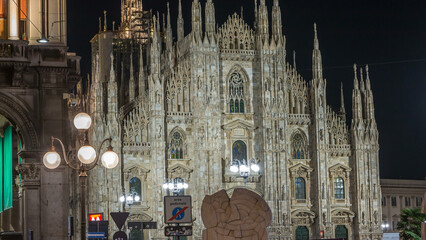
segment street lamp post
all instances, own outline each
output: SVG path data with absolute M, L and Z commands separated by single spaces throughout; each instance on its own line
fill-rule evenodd
M 235 159 L 233 160 L 231 165 L 230 167 L 230 171 L 234 173 L 240 172 L 239 173 L 242 178 L 243 176 L 244 182 L 244 188 L 248 187 L 247 186 L 247 179 L 250 175 L 251 170 L 252 171 L 256 173 L 258 173 L 260 171 L 260 167 L 259 166 L 254 158 L 253 158 L 249 161 L 248 161 L 244 159 L 240 161 L 241 160 Z
M 381 226 L 383 231 L 386 232 L 387 232 L 389 228 L 389 224 L 386 222 L 384 222 L 384 224 L 383 222 Z
M 182 189 L 186 189 L 190 186 L 181 178 L 174 178 L 169 179 L 165 179 L 163 186 L 164 189 L 170 191 L 174 194 L 175 194 L 179 193 Z
M 117 166 L 119 159 L 118 155 L 113 150 L 112 145 L 111 147 L 112 138 L 103 139 L 97 151 L 93 147 L 89 145 L 87 131 L 91 125 L 91 117 L 86 113 L 78 113 L 74 119 L 74 125 L 84 136 L 83 143 L 77 152 L 77 156 L 80 162 L 76 164 L 70 162 L 67 156 L 63 142 L 59 138 L 51 137 L 51 150 L 44 155 L 43 162 L 46 167 L 50 169 L 55 169 L 61 164 L 61 157 L 55 149 L 54 144 L 55 140 L 59 142 L 62 150 L 62 155 L 67 165 L 71 168 L 78 171 L 81 189 L 81 239 L 86 239 L 86 190 L 87 172 L 93 169 L 98 163 L 100 152 L 104 143 L 108 142 L 109 144 L 104 153 L 102 154 L 101 159 L 102 165 L 106 168 L 111 169 Z

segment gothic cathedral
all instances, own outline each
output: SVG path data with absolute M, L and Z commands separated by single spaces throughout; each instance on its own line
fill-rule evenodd
M 179 2 L 176 41 L 174 41 L 169 7 L 167 15 L 159 15 L 143 9 L 141 0 L 121 0 L 121 23 L 108 28 L 106 17 L 99 21 L 99 32 L 92 40 L 92 73 L 87 93 L 83 95 L 81 85 L 77 87 L 77 96 L 82 105 L 93 117 L 94 124 L 90 137 L 96 147 L 104 137 L 113 137 L 114 150 L 121 154 L 122 164 L 113 171 L 100 167 L 89 175 L 89 212 L 110 212 L 123 210 L 118 198 L 125 192 L 133 191 L 142 197 L 130 207 L 130 221 L 154 221 L 158 223 L 158 230 L 144 230 L 145 239 L 164 239 L 164 219 L 163 198 L 170 193 L 162 187 L 165 179 L 182 179 L 190 186 L 179 194 L 192 195 L 194 235 L 190 239 L 200 239 L 203 226 L 199 209 L 205 195 L 224 189 L 231 195 L 235 188 L 244 187 L 244 182 L 238 173 L 230 172 L 230 165 L 237 160 L 244 162 L 252 161 L 259 164 L 260 172 L 251 172 L 247 179 L 247 188 L 258 193 L 268 202 L 273 214 L 272 224 L 269 228 L 269 239 L 319 239 L 322 232 L 326 238 L 340 238 L 377 240 L 382 239 L 378 149 L 378 132 L 374 115 L 374 106 L 368 68 L 354 68 L 355 77 L 352 98 L 353 120 L 348 128 L 342 95 L 342 108 L 336 113 L 326 103 L 326 81 L 323 76 L 321 54 L 315 24 L 312 60 L 312 80 L 306 81 L 286 59 L 286 38 L 282 31 L 282 18 L 278 0 L 274 0 L 271 19 L 264 0 L 254 1 L 254 29 L 238 14 L 232 14 L 224 24 L 216 24 L 214 2 L 207 0 L 203 11 L 199 0 L 192 1 L 191 32 L 185 36 L 181 2 Z

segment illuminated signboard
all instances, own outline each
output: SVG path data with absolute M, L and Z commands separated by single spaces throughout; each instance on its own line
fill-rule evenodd
M 103 221 L 103 213 L 92 213 L 94 214 L 89 214 L 89 221 Z

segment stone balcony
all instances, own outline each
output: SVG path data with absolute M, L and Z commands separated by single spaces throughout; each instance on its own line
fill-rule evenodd
M 0 40 L 0 62 L 28 62 L 28 41 L 16 40 Z

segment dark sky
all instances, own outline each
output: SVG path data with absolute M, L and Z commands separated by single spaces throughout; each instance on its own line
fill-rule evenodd
M 293 49 L 297 54 L 297 68 L 307 81 L 311 76 L 311 68 L 313 41 L 313 23 L 317 22 L 318 34 L 323 60 L 324 76 L 327 80 L 327 101 L 335 109 L 339 109 L 340 81 L 344 84 L 345 103 L 347 112 L 351 113 L 351 99 L 353 83 L 353 62 L 362 65 L 369 64 L 371 82 L 375 101 L 376 115 L 380 136 L 380 173 L 382 178 L 426 179 L 426 17 L 426 0 L 389 0 L 349 1 L 325 0 L 291 0 L 285 1 L 279 0 L 282 11 L 284 33 L 287 39 L 287 60 L 291 62 Z M 120 22 L 120 0 L 73 0 L 68 2 L 68 44 L 71 50 L 82 56 L 81 67 L 84 75 L 90 71 L 90 40 L 98 30 L 98 17 L 103 16 L 103 10 L 107 10 L 109 29 L 113 20 Z M 243 5 L 245 20 L 252 26 L 254 0 L 213 0 L 216 10 L 216 22 L 220 25 L 234 12 L 240 13 Z M 151 9 L 165 13 L 167 0 L 144 0 L 144 9 Z M 186 34 L 190 31 L 191 7 L 192 0 L 182 0 Z M 174 31 L 176 36 L 177 0 L 170 0 Z M 273 0 L 265 0 L 270 13 Z M 204 10 L 205 0 L 201 1 Z

